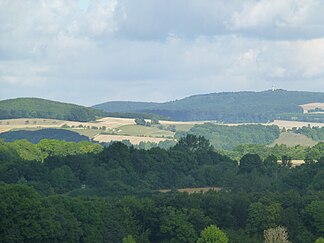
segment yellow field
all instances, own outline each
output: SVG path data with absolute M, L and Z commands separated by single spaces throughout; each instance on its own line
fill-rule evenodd
M 0 127 L 0 133 L 6 132 L 12 129 L 9 128 L 6 128 Z
M 150 137 L 131 136 L 115 135 L 111 135 L 101 134 L 99 135 L 94 137 L 93 140 L 95 141 L 102 142 L 121 141 L 125 140 L 129 140 L 132 144 L 137 145 L 141 142 L 151 142 L 158 143 L 162 141 L 169 140 L 171 139 L 162 138 Z
M 0 132 L 4 132 L 7 131 L 14 129 L 26 129 L 47 128 L 56 128 L 61 127 L 64 123 L 65 121 L 60 120 L 48 119 L 36 119 L 32 118 L 32 119 L 27 118 L 23 118 L 21 119 L 12 119 L 0 120 Z
M 285 127 L 286 129 L 290 129 L 294 127 L 301 128 L 301 127 L 310 125 L 312 127 L 316 127 L 314 126 L 320 127 L 324 127 L 324 123 L 305 122 L 291 121 L 279 120 L 275 120 L 271 123 L 263 124 L 264 125 L 276 125 L 281 129 Z
M 300 105 L 301 108 L 302 106 L 304 113 L 309 113 L 309 110 L 313 110 L 317 108 L 324 110 L 324 103 L 309 103 L 307 104 Z M 314 113 L 324 113 L 324 112 L 311 112 Z

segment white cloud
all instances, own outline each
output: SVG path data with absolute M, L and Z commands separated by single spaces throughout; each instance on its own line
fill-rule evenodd
M 270 88 L 273 83 L 279 88 L 323 91 L 324 67 L 324 33 L 323 22 L 324 3 L 319 0 L 257 0 L 236 0 L 232 1 L 196 0 L 191 1 L 179 0 L 170 1 L 160 0 L 103 0 L 89 1 L 89 6 L 81 8 L 78 0 L 37 0 L 13 1 L 0 0 L 0 99 L 18 96 L 38 96 L 84 104 L 91 104 L 113 99 L 158 101 L 173 99 L 193 94 L 227 90 L 260 90 Z

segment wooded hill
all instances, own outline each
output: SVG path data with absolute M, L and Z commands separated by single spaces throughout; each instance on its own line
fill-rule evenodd
M 148 119 L 156 118 L 159 119 L 167 119 L 166 117 L 153 114 L 142 113 L 136 112 L 125 112 L 122 110 L 119 112 L 106 112 L 94 108 L 81 106 L 75 104 L 65 103 L 37 98 L 18 98 L 5 100 L 0 101 L 0 119 L 30 118 L 37 118 L 54 119 L 74 121 L 78 121 L 83 122 L 96 120 L 97 117 L 107 117 L 136 118 L 138 117 Z
M 162 103 L 130 102 L 108 102 L 93 106 L 94 108 L 101 109 L 108 112 L 140 112 L 157 114 L 172 118 L 174 120 L 184 121 L 203 120 L 214 120 L 226 122 L 265 122 L 277 119 L 312 121 L 324 122 L 324 114 L 303 114 L 303 110 L 299 105 L 316 102 L 324 102 L 324 92 L 313 92 L 295 91 L 277 90 L 273 91 L 269 90 L 260 92 L 227 92 L 198 95 L 191 96 L 183 99 Z
M 76 121 L 86 121 L 95 120 L 97 116 L 103 116 L 104 112 L 95 109 L 77 105 L 53 101 L 44 99 L 36 98 L 19 98 L 15 99 L 12 99 L 0 101 L 0 119 L 28 118 L 41 118 L 54 119 Z

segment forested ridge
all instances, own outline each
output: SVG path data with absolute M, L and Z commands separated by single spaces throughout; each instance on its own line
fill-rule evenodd
M 30 118 L 39 118 L 54 119 L 85 122 L 88 121 L 93 121 L 97 119 L 95 118 L 108 116 L 111 117 L 132 118 L 141 117 L 147 119 L 155 118 L 168 120 L 169 118 L 161 115 L 155 114 L 151 114 L 140 112 L 105 112 L 101 110 L 89 107 L 85 107 L 80 105 L 65 103 L 43 99 L 37 98 L 18 98 L 5 100 L 0 101 L 0 119 Z
M 318 92 L 309 92 L 295 91 L 277 90 L 273 91 L 272 90 L 259 92 L 227 92 L 198 95 L 191 96 L 183 99 L 162 103 L 128 102 L 107 102 L 93 106 L 106 111 L 141 112 L 157 114 L 169 117 L 175 120 L 185 121 L 206 120 L 214 120 L 233 123 L 242 122 L 264 122 L 271 121 L 275 119 L 280 119 L 314 121 L 324 122 L 324 118 L 323 114 L 303 114 L 303 110 L 299 105 L 316 102 L 324 102 L 324 93 Z
M 103 112 L 95 109 L 77 105 L 59 102 L 37 98 L 19 98 L 15 99 L 4 100 L 0 101 L 0 119 L 27 118 L 43 118 L 64 120 L 79 121 L 86 121 L 95 120 L 97 116 L 103 116 Z
M 189 135 L 180 139 L 177 145 L 169 149 L 154 148 L 149 150 L 141 150 L 118 143 L 113 143 L 106 148 L 88 142 L 68 143 L 63 141 L 45 140 L 37 144 L 18 141 L 12 143 L 0 142 L 0 221 L 0 242 L 55 242 L 135 242 L 180 242 L 197 242 L 203 229 L 211 225 L 217 225 L 227 236 L 230 242 L 263 242 L 263 230 L 281 225 L 287 228 L 290 241 L 295 242 L 313 242 L 323 234 L 324 206 L 324 154 L 323 143 L 316 144 L 316 150 L 308 150 L 313 156 L 306 164 L 291 168 L 288 160 L 278 165 L 276 155 L 270 154 L 264 157 L 254 153 L 245 153 L 239 158 L 239 162 L 219 153 L 202 137 Z M 200 187 L 206 186 L 221 187 L 223 191 L 191 194 L 174 192 L 163 194 L 157 190 L 167 188 Z M 39 152 L 42 159 L 37 160 L 30 155 Z

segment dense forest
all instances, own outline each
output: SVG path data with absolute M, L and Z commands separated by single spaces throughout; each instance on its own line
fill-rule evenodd
M 323 235 L 324 213 L 324 154 L 323 143 L 318 143 L 313 159 L 298 167 L 290 167 L 289 163 L 278 164 L 276 157 L 272 154 L 264 158 L 255 153 L 246 153 L 237 161 L 216 151 L 205 138 L 189 135 L 184 137 L 173 147 L 169 149 L 154 148 L 149 150 L 137 149 L 116 142 L 105 148 L 99 145 L 87 142 L 73 143 L 51 140 L 43 140 L 38 144 L 33 144 L 26 141 L 17 141 L 12 143 L 0 142 L 0 149 L 0 232 L 0 242 L 58 242 L 198 242 L 202 242 L 203 230 L 212 225 L 219 227 L 226 235 L 230 242 L 263 242 L 263 230 L 279 226 L 287 228 L 290 240 L 295 243 L 302 242 L 313 242 Z M 218 187 L 223 190 L 191 194 L 172 191 L 168 193 L 161 193 L 157 190 L 169 188 L 200 187 L 207 186 Z M 37 151 L 31 148 L 37 148 L 44 157 L 38 160 L 31 158 L 27 159 L 26 152 L 31 155 Z M 26 143 L 19 147 L 19 142 Z
M 72 142 L 89 141 L 89 138 L 87 136 L 81 135 L 79 133 L 71 131 L 64 129 L 40 129 L 38 130 L 32 131 L 26 130 L 10 131 L 8 132 L 0 133 L 0 139 L 2 139 L 7 142 L 13 142 L 13 141 L 25 139 L 33 143 L 37 143 L 41 141 L 39 140 L 46 139 L 63 140 L 65 141 Z
M 0 119 L 25 118 L 43 118 L 64 120 L 77 121 L 86 121 L 95 120 L 97 116 L 103 116 L 103 112 L 93 108 L 89 108 L 77 105 L 64 103 L 42 99 L 36 98 L 18 98 L 16 99 L 12 99 L 0 101 Z
M 210 141 L 211 144 L 216 148 L 220 148 L 229 150 L 241 144 L 264 144 L 268 145 L 274 142 L 274 140 L 278 138 L 280 134 L 280 130 L 278 126 L 249 125 L 231 126 L 227 126 L 210 123 L 203 124 L 194 126 L 186 133 L 191 134 L 198 136 L 203 136 Z M 179 137 L 187 134 L 183 132 L 178 132 L 175 137 Z
M 316 102 L 324 102 L 324 93 L 316 92 L 304 92 L 296 91 L 277 90 L 273 91 L 251 92 L 232 92 L 214 93 L 202 95 L 197 95 L 178 100 L 162 103 L 128 102 L 108 102 L 96 105 L 94 107 L 110 112 L 112 111 L 116 112 L 120 111 L 127 112 L 141 112 L 157 114 L 172 118 L 174 120 L 186 121 L 203 120 L 214 120 L 232 123 L 241 122 L 265 122 L 280 118 L 288 120 L 313 121 L 324 121 L 324 114 L 318 114 L 314 115 L 310 114 L 303 114 L 303 110 L 299 105 Z

